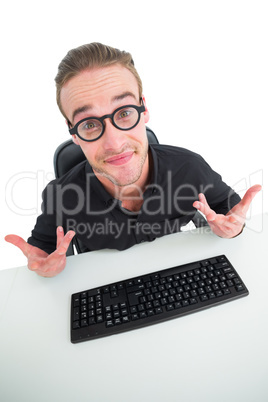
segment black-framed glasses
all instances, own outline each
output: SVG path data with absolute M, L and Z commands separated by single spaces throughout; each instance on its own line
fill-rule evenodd
M 81 139 L 88 142 L 96 141 L 98 139 L 102 136 L 105 130 L 105 126 L 104 119 L 110 118 L 114 126 L 120 130 L 126 131 L 132 129 L 139 123 L 140 119 L 140 114 L 145 112 L 145 107 L 142 98 L 140 99 L 142 106 L 130 105 L 126 105 L 116 109 L 112 114 L 108 114 L 101 117 L 88 117 L 81 120 L 77 123 L 75 125 L 73 128 L 69 129 L 69 133 L 72 135 L 77 135 Z

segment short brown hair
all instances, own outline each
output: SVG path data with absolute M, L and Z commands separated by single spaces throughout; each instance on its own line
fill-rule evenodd
M 139 90 L 139 97 L 142 97 L 142 83 L 134 64 L 131 54 L 125 51 L 121 51 L 117 49 L 100 43 L 96 42 L 80 46 L 69 51 L 58 66 L 58 72 L 55 78 L 57 93 L 57 104 L 62 114 L 66 117 L 62 108 L 60 97 L 61 90 L 64 84 L 72 78 L 84 70 L 96 67 L 103 67 L 112 65 L 118 63 L 129 70 L 135 77 L 137 81 Z

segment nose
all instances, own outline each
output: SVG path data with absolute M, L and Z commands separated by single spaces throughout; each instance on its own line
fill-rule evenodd
M 113 125 L 111 120 L 112 119 L 109 118 L 105 119 L 105 127 L 104 132 L 101 138 L 102 140 L 102 145 L 105 150 L 111 149 L 114 150 L 121 149 L 122 147 L 126 142 L 126 136 L 124 132 Z

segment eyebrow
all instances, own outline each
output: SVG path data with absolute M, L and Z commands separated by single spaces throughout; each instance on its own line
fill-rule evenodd
M 136 95 L 129 91 L 124 92 L 124 93 L 114 96 L 111 101 L 113 102 L 111 103 L 122 100 L 127 97 L 131 97 L 135 100 L 137 100 Z M 74 121 L 74 119 L 78 114 L 86 112 L 91 110 L 93 107 L 92 105 L 88 104 L 89 105 L 85 105 L 74 110 L 73 114 L 72 115 L 72 121 Z
M 119 95 L 115 96 L 112 98 L 112 102 L 118 101 L 123 99 L 127 97 L 131 97 L 135 99 L 133 100 L 137 100 L 136 96 L 131 92 L 129 91 L 127 91 Z
M 74 118 L 79 114 L 90 110 L 91 108 L 92 110 L 92 106 L 90 105 L 85 105 L 76 109 L 75 110 L 72 115 L 72 121 L 74 121 Z

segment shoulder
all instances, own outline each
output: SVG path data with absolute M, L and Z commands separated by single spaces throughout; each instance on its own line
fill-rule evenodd
M 84 179 L 86 175 L 86 171 L 89 166 L 87 160 L 86 160 L 79 163 L 68 172 L 56 180 L 58 184 L 66 184 L 76 182 L 82 179 L 83 180 Z
M 203 164 L 207 165 L 207 163 L 202 156 L 194 152 L 184 148 L 175 146 L 158 144 L 151 144 L 150 146 L 152 151 L 160 162 L 165 162 L 166 166 L 173 165 L 174 163 L 178 166 L 179 165 L 191 164 L 191 166 Z
M 167 145 L 153 144 L 150 149 L 152 153 L 154 164 L 154 170 L 156 174 L 161 182 L 167 180 L 166 178 L 167 172 L 180 183 L 194 183 L 197 185 L 208 182 L 213 183 L 217 182 L 222 179 L 219 174 L 214 171 L 201 155 L 187 149 L 179 147 Z
M 86 181 L 86 174 L 90 167 L 87 161 L 85 160 L 78 164 L 74 167 L 68 172 L 62 176 L 53 180 L 49 182 L 44 191 L 45 194 L 48 191 L 52 192 L 57 191 L 60 189 L 66 188 L 66 186 L 73 184 L 82 187 L 85 185 Z

